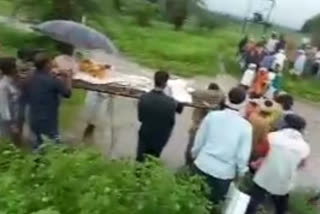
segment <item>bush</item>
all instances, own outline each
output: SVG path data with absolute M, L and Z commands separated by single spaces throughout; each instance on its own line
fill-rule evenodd
M 42 48 L 46 49 L 50 51 L 55 51 L 55 45 L 56 43 L 52 40 L 46 37 L 37 35 L 37 34 L 20 31 L 6 26 L 7 25 L 1 24 L 0 25 L 1 32 L 0 30 L 1 45 L 6 49 L 9 49 L 10 54 L 14 54 L 15 51 L 20 48 Z
M 152 160 L 143 165 L 138 165 L 131 162 L 122 160 L 116 161 L 103 159 L 98 153 L 83 149 L 74 149 L 62 146 L 58 147 L 46 145 L 39 155 L 26 154 L 17 150 L 7 142 L 2 140 L 0 147 L 0 205 L 2 213 L 11 214 L 60 214 L 98 214 L 106 213 L 125 214 L 129 213 L 136 214 L 158 213 L 173 214 L 177 213 L 186 214 L 208 214 L 209 203 L 201 190 L 201 181 L 196 177 L 177 177 L 167 170 L 156 160 Z
M 151 21 L 153 17 L 158 11 L 158 9 L 157 4 L 155 4 L 145 0 L 132 0 L 126 4 L 127 12 L 133 16 L 134 18 L 135 16 L 136 21 L 139 26 L 143 26 L 143 27 L 152 25 L 151 24 Z
M 295 192 L 290 195 L 290 212 L 293 214 L 315 214 L 319 213 L 316 207 L 312 205 L 309 203 L 309 199 L 312 197 L 312 193 L 310 192 L 303 192 L 299 191 L 301 192 Z

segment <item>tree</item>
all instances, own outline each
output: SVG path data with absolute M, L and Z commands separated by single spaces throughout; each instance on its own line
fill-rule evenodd
M 200 0 L 166 0 L 165 4 L 166 10 L 169 20 L 173 25 L 174 23 L 175 30 L 180 30 L 183 26 L 189 15 L 192 7 L 202 5 L 200 6 L 205 6 L 204 1 Z
M 317 15 L 307 20 L 304 24 L 301 30 L 301 31 L 305 33 L 309 33 L 314 31 L 316 30 L 318 30 L 316 29 L 320 27 L 320 14 Z
M 106 4 L 112 2 L 109 0 L 105 1 L 101 0 L 16 0 L 15 5 L 15 13 L 22 12 L 31 18 L 40 19 L 41 21 L 58 19 L 71 20 L 79 21 L 83 15 L 93 13 L 98 13 L 104 10 L 100 8 L 109 8 Z
M 311 33 L 312 44 L 320 48 L 320 14 L 318 14 L 305 22 L 301 30 L 302 32 L 307 33 Z

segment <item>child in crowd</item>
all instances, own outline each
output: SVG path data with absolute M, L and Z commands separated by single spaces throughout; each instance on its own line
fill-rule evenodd
M 240 83 L 241 87 L 243 87 L 246 91 L 251 87 L 256 75 L 256 74 L 257 65 L 255 64 L 249 64 L 248 68 L 244 73 Z
M 0 61 L 0 68 L 1 72 L 0 81 L 0 137 L 13 137 L 17 130 L 16 125 L 18 114 L 18 99 L 19 95 L 18 91 L 16 87 L 14 78 L 16 74 L 16 62 L 14 58 L 2 58 Z

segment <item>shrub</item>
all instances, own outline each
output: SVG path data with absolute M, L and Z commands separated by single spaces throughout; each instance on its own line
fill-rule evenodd
M 88 214 L 112 213 L 119 214 L 125 214 L 130 213 L 135 214 L 158 213 L 173 214 L 177 213 L 186 214 L 208 214 L 209 204 L 201 189 L 202 183 L 197 177 L 177 177 L 167 170 L 156 160 L 152 160 L 141 166 L 125 160 L 105 160 L 97 153 L 91 150 L 77 149 L 62 146 L 58 147 L 46 145 L 39 155 L 26 154 L 15 149 L 9 143 L 2 140 L 0 147 L 0 205 L 2 213 L 11 214 Z
M 301 192 L 295 192 L 290 195 L 290 212 L 293 214 L 315 214 L 319 213 L 316 207 L 315 207 L 309 203 L 309 200 L 312 196 L 311 192 L 303 192 L 299 191 Z
M 145 0 L 131 0 L 131 1 L 127 3 L 126 8 L 128 9 L 126 9 L 129 13 L 130 14 L 135 17 L 136 21 L 139 26 L 143 26 L 143 27 L 152 25 L 151 24 L 151 21 L 154 15 L 158 12 L 158 5 Z

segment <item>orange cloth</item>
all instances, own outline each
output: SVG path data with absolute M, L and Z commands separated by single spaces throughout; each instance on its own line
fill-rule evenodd
M 269 144 L 267 138 L 267 136 L 270 130 L 270 122 L 269 118 L 265 118 L 261 116 L 257 113 L 253 113 L 248 119 L 251 124 L 252 124 L 253 130 L 252 154 L 252 159 L 256 159 L 261 157 L 265 157 L 269 150 Z
M 262 96 L 266 91 L 268 88 L 269 78 L 268 71 L 265 69 L 260 69 L 257 73 L 254 81 L 252 86 L 250 90 L 251 93 Z

